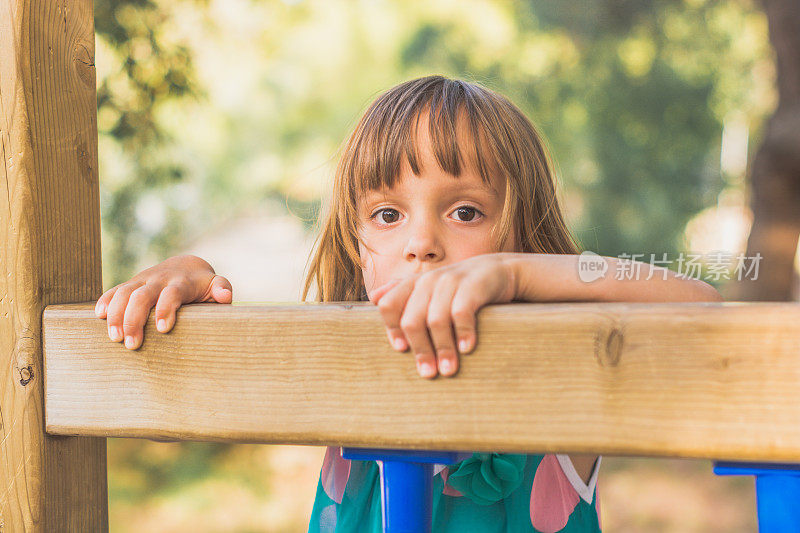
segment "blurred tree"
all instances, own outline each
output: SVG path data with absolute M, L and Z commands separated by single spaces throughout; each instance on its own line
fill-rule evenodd
M 139 198 L 148 190 L 156 189 L 181 180 L 185 172 L 183 166 L 177 161 L 152 157 L 158 146 L 161 150 L 174 141 L 155 116 L 159 106 L 168 100 L 202 96 L 202 88 L 196 83 L 190 50 L 180 43 L 173 43 L 165 34 L 170 24 L 166 13 L 150 0 L 96 0 L 95 5 L 95 29 L 97 37 L 113 49 L 119 59 L 116 69 L 99 81 L 97 90 L 98 132 L 101 137 L 110 137 L 120 148 L 120 156 L 131 162 L 135 170 L 119 181 L 102 180 L 103 194 L 102 219 L 104 232 L 109 238 L 104 241 L 105 264 L 112 274 L 112 282 L 116 284 L 128 276 L 138 254 L 131 241 L 136 235 L 134 209 Z M 181 240 L 180 228 L 171 228 L 166 248 L 174 248 Z M 194 0 L 198 7 L 205 5 L 207 0 Z
M 732 72 L 749 72 L 758 56 L 741 53 L 730 45 L 755 9 L 747 2 L 716 3 L 703 1 L 653 0 L 583 0 L 567 3 L 554 0 L 509 2 L 509 17 L 513 25 L 508 45 L 489 62 L 481 62 L 480 41 L 459 37 L 464 25 L 435 21 L 420 26 L 408 42 L 402 57 L 406 66 L 423 66 L 484 80 L 522 106 L 548 137 L 568 189 L 579 190 L 583 207 L 575 232 L 587 247 L 604 254 L 639 253 L 674 253 L 683 249 L 682 235 L 688 219 L 715 200 L 725 185 L 718 168 L 719 138 L 725 113 L 738 104 L 753 82 L 740 78 L 740 93 L 733 95 L 724 92 Z M 726 17 L 724 25 L 715 21 Z
M 731 111 L 745 109 L 756 126 L 762 118 L 750 98 L 765 81 L 756 74 L 766 54 L 760 35 L 762 13 L 747 0 L 720 3 L 707 0 L 581 0 L 574 2 L 511 0 L 493 2 L 469 0 L 447 7 L 443 4 L 392 3 L 377 5 L 349 0 L 325 2 L 237 2 L 195 23 L 184 43 L 176 26 L 187 14 L 179 6 L 204 7 L 202 0 L 131 0 L 111 4 L 104 0 L 98 4 L 98 35 L 114 50 L 120 70 L 103 77 L 98 93 L 100 134 L 114 140 L 116 152 L 102 151 L 106 159 L 120 157 L 130 164 L 115 180 L 107 168 L 103 175 L 107 281 L 114 285 L 134 274 L 137 259 L 159 260 L 218 220 L 264 198 L 279 195 L 302 207 L 301 216 L 310 222 L 335 157 L 333 153 L 363 107 L 379 91 L 409 77 L 435 72 L 481 81 L 507 95 L 530 115 L 548 138 L 565 183 L 571 224 L 584 245 L 603 254 L 679 252 L 687 220 L 714 202 L 726 184 L 718 168 L 721 125 Z M 224 66 L 231 86 L 209 87 L 210 72 L 198 83 L 193 65 L 194 55 L 224 54 L 230 54 Z M 204 153 L 190 152 L 175 138 L 195 136 Z M 238 102 L 219 107 L 221 91 L 238 94 Z M 234 78 L 240 62 L 247 62 L 247 79 Z M 236 13 L 252 18 L 248 25 L 235 19 Z M 174 186 L 183 180 L 193 195 Z M 195 100 L 195 107 L 172 104 Z
M 753 223 L 747 246 L 746 257 L 756 257 L 757 252 L 761 254 L 758 276 L 754 279 L 746 276 L 739 285 L 737 300 L 782 301 L 793 299 L 792 289 L 796 278 L 794 262 L 800 236 L 800 4 L 795 0 L 762 0 L 769 23 L 769 34 L 777 59 L 777 81 L 779 105 L 767 124 L 765 136 L 753 163 L 751 176 Z

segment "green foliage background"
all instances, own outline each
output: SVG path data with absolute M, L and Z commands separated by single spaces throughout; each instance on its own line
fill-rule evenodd
M 572 227 L 586 246 L 601 254 L 681 251 L 684 226 L 690 217 L 715 202 L 727 183 L 719 168 L 719 146 L 723 120 L 736 112 L 746 115 L 757 139 L 761 122 L 774 105 L 773 70 L 763 15 L 749 1 L 661 0 L 496 1 L 376 2 L 345 0 L 282 2 L 179 0 L 97 1 L 98 89 L 105 280 L 107 287 L 130 278 L 139 261 L 156 262 L 216 223 L 270 196 L 285 198 L 310 220 L 334 165 L 337 148 L 366 105 L 381 91 L 407 78 L 436 72 L 481 82 L 512 98 L 544 132 L 559 166 L 564 199 Z M 137 219 L 136 212 L 143 204 L 163 214 L 161 226 Z
M 156 263 L 210 228 L 269 198 L 280 198 L 310 225 L 335 164 L 337 149 L 367 104 L 382 91 L 407 78 L 437 73 L 478 81 L 510 97 L 543 131 L 559 167 L 563 200 L 570 224 L 585 246 L 601 254 L 678 252 L 685 249 L 684 231 L 689 218 L 716 202 L 723 191 L 742 187 L 741 179 L 720 172 L 720 140 L 723 123 L 731 116 L 745 116 L 756 146 L 763 120 L 775 104 L 774 71 L 764 15 L 750 0 L 536 0 L 390 1 L 344 0 L 272 1 L 224 0 L 96 0 L 99 136 L 104 279 L 106 289 L 133 276 L 139 265 Z M 231 448 L 223 445 L 171 444 L 171 460 L 161 461 L 153 446 L 111 440 L 112 510 L 115 501 L 137 504 L 209 476 Z

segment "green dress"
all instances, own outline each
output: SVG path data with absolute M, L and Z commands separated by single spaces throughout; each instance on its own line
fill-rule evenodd
M 596 463 L 588 485 L 579 477 L 567 455 L 533 455 L 466 452 L 458 454 L 460 461 L 449 466 L 435 465 L 433 483 L 433 533 L 511 533 L 600 532 L 600 525 L 596 486 L 600 457 Z M 381 485 L 382 465 L 380 461 L 343 460 L 340 447 L 328 447 L 321 471 L 309 526 L 308 533 L 382 533 Z

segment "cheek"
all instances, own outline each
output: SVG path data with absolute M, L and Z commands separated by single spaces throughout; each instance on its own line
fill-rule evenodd
M 362 264 L 362 274 L 364 282 L 364 286 L 368 293 L 374 289 L 383 285 L 395 277 L 397 268 L 401 263 L 395 253 L 393 253 L 396 249 L 386 243 L 378 243 L 371 246 L 371 250 L 366 247 L 362 242 L 359 242 L 359 252 Z
M 453 244 L 448 251 L 449 262 L 454 262 L 470 258 L 478 255 L 508 252 L 516 252 L 516 247 L 513 236 L 509 236 L 505 243 L 501 245 L 487 232 L 479 236 L 474 234 L 472 239 L 454 239 Z
M 364 244 L 359 241 L 358 245 L 359 251 L 359 255 L 361 262 L 363 266 L 362 270 L 371 269 L 373 264 L 372 255 L 367 249 Z
M 369 292 L 375 287 L 378 280 L 376 280 L 376 267 L 374 255 L 359 241 L 359 252 L 362 264 L 362 274 L 366 290 Z

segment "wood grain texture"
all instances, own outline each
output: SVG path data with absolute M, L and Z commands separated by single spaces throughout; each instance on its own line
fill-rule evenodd
M 196 304 L 180 308 L 175 329 L 167 335 L 157 332 L 150 316 L 142 348 L 133 352 L 107 339 L 106 322 L 94 317 L 93 304 L 49 306 L 44 313 L 47 429 L 50 433 L 176 439 L 510 452 L 561 452 L 733 459 L 800 461 L 800 305 L 787 303 L 573 304 L 516 304 L 484 307 L 478 314 L 478 346 L 473 353 L 462 357 L 459 373 L 453 378 L 420 379 L 411 354 L 391 351 L 377 307 L 369 303 L 240 305 Z
M 106 449 L 104 439 L 52 437 L 44 432 L 41 314 L 46 304 L 81 301 L 98 297 L 101 291 L 99 194 L 98 190 L 93 8 L 91 0 L 0 0 L 0 152 L 4 166 L 0 167 L 0 423 L 3 429 L 0 444 L 0 511 L 3 531 L 107 531 Z

